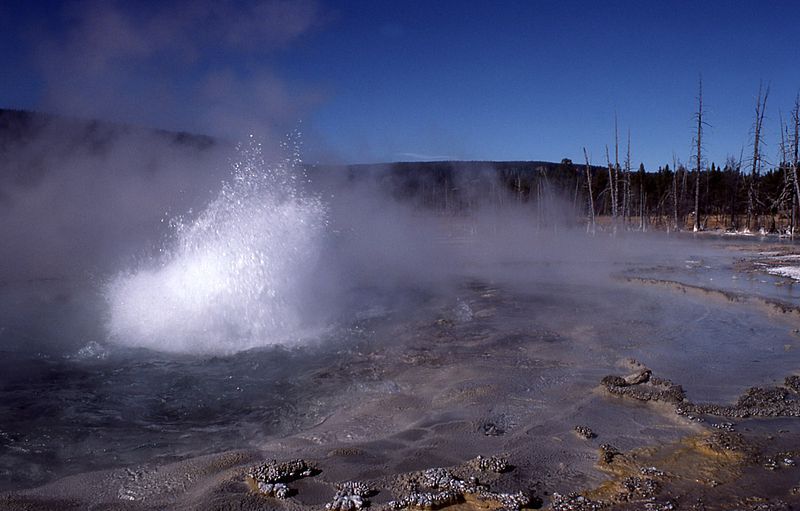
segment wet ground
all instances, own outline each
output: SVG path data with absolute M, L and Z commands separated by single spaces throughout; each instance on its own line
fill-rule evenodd
M 770 246 L 713 239 L 631 240 L 626 250 L 598 250 L 587 255 L 510 260 L 488 272 L 477 264 L 449 288 L 404 290 L 403 303 L 379 297 L 314 343 L 296 347 L 259 349 L 226 357 L 178 357 L 89 343 L 80 335 L 62 354 L 47 350 L 48 329 L 30 335 L 42 350 L 8 349 L 1 363 L 0 448 L 0 507 L 11 509 L 321 509 L 337 495 L 337 484 L 357 480 L 370 486 L 360 501 L 381 509 L 408 505 L 410 496 L 455 493 L 422 506 L 482 509 L 525 507 L 563 509 L 788 509 L 800 507 L 800 425 L 797 388 L 785 377 L 800 374 L 800 346 L 797 286 L 760 268 L 766 258 L 796 252 L 791 245 Z M 301 457 L 316 469 L 309 475 L 262 482 L 287 484 L 287 499 L 264 495 L 247 473 L 271 459 L 283 462 Z M 475 458 L 501 456 L 509 466 L 500 472 L 480 469 Z M 4 330 L 8 346 L 20 346 L 20 325 Z M 447 468 L 446 482 L 431 482 L 430 468 Z M 75 306 L 67 295 L 52 303 L 55 311 Z M 520 491 L 528 501 L 506 499 Z M 658 393 L 679 386 L 682 392 Z

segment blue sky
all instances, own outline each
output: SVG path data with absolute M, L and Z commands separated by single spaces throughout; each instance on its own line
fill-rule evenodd
M 261 127 L 274 137 L 301 119 L 306 133 L 306 159 L 355 162 L 427 159 L 581 160 L 584 145 L 597 163 L 605 161 L 604 146 L 613 144 L 614 114 L 618 117 L 621 139 L 631 130 L 634 161 L 652 169 L 676 158 L 687 161 L 691 151 L 698 78 L 702 74 L 708 123 L 705 146 L 708 160 L 720 163 L 749 145 L 753 112 L 760 79 L 771 86 L 766 119 L 766 151 L 770 161 L 777 161 L 779 113 L 787 117 L 800 86 L 796 21 L 800 18 L 800 6 L 792 1 L 759 2 L 582 2 L 360 1 L 346 2 L 263 0 L 232 2 L 141 2 L 137 4 L 106 2 L 27 2 L 9 0 L 0 7 L 3 78 L 0 82 L 0 106 L 81 114 L 168 128 L 229 134 Z

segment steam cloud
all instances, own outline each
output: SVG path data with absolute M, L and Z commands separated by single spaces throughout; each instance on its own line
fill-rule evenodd
M 231 2 L 181 0 L 134 6 L 128 2 L 90 0 L 67 3 L 63 13 L 71 28 L 64 33 L 43 38 L 35 47 L 35 59 L 45 80 L 42 108 L 47 111 L 85 118 L 96 118 L 236 138 L 254 132 L 268 138 L 279 138 L 323 98 L 320 91 L 285 82 L 264 63 L 266 58 L 286 47 L 324 23 L 326 14 L 314 0 L 255 0 Z
M 600 240 L 590 240 L 574 225 L 575 213 L 568 202 L 545 192 L 545 208 L 522 202 L 504 189 L 495 172 L 454 174 L 464 210 L 444 212 L 422 206 L 415 196 L 398 198 L 397 190 L 406 184 L 382 167 L 360 170 L 322 166 L 305 176 L 298 162 L 299 150 L 234 152 L 230 146 L 206 138 L 63 120 L 18 128 L 24 135 L 4 155 L 12 164 L 0 183 L 1 235 L 12 243 L 2 245 L 3 281 L 56 276 L 70 294 L 78 281 L 102 294 L 93 320 L 102 325 L 95 340 L 176 352 L 228 353 L 265 345 L 297 342 L 330 325 L 346 325 L 358 314 L 377 305 L 394 309 L 413 304 L 420 294 L 455 297 L 465 281 L 519 283 L 518 264 L 524 264 L 527 283 L 533 275 L 554 279 L 595 279 L 609 268 L 620 248 Z M 56 343 L 64 340 L 61 329 L 52 335 Z
M 470 278 L 514 281 L 514 263 L 574 259 L 579 269 L 589 254 L 606 262 L 614 258 L 598 255 L 614 249 L 595 245 L 587 252 L 585 237 L 568 229 L 575 217 L 568 202 L 552 196 L 539 212 L 506 196 L 494 173 L 463 175 L 457 186 L 470 214 L 441 214 L 394 196 L 391 180 L 381 168 L 351 177 L 345 169 L 328 168 L 311 173 L 312 183 L 306 183 L 293 159 L 266 142 L 255 157 L 235 153 L 229 140 L 254 130 L 260 139 L 272 142 L 320 99 L 315 91 L 295 89 L 267 69 L 253 74 L 227 63 L 234 54 L 238 63 L 277 51 L 312 31 L 326 16 L 314 1 L 254 1 L 235 4 L 206 0 L 153 5 L 136 11 L 118 2 L 80 2 L 69 4 L 65 14 L 73 20 L 70 31 L 44 40 L 37 48 L 37 58 L 46 78 L 45 107 L 60 113 L 165 127 L 186 127 L 224 136 L 216 139 L 64 118 L 5 115 L 1 119 L 3 172 L 0 176 L 0 280 L 7 285 L 45 278 L 61 283 L 42 300 L 5 307 L 0 316 L 0 332 L 26 314 L 35 322 L 70 300 L 77 286 L 102 291 L 94 322 L 108 326 L 77 337 L 78 343 L 95 340 L 183 352 L 228 352 L 297 339 L 309 328 L 350 320 L 356 312 L 383 300 L 391 306 L 416 298 L 414 292 L 449 293 Z M 63 325 L 54 322 L 54 331 L 41 335 L 64 343 Z M 217 55 L 210 67 L 199 65 L 199 54 Z M 20 296 L 8 290 L 0 300 Z

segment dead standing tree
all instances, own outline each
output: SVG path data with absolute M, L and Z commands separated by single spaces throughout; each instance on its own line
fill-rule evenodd
M 607 188 L 611 202 L 610 209 L 613 224 L 616 225 L 616 208 L 614 188 L 614 169 L 609 156 L 609 150 L 607 144 L 605 148 L 607 164 L 608 180 Z
M 751 166 L 751 173 L 748 184 L 747 222 L 746 227 L 748 231 L 752 231 L 753 227 L 752 222 L 754 217 L 757 213 L 756 208 L 758 201 L 757 179 L 760 174 L 760 168 L 762 157 L 760 149 L 762 142 L 762 128 L 767 99 L 769 92 L 769 86 L 762 92 L 762 86 L 760 83 L 756 106 L 754 128 L 753 156 Z
M 686 199 L 688 187 L 688 177 L 689 171 L 684 165 L 679 162 L 679 166 L 678 168 L 681 172 L 680 184 L 679 201 L 679 205 L 682 214 L 680 218 L 682 226 L 685 226 L 686 221 L 685 217 L 686 205 Z
M 672 188 L 673 210 L 673 222 L 674 230 L 678 231 L 681 230 L 681 226 L 679 224 L 679 211 L 678 206 L 679 202 L 678 195 L 679 195 L 678 188 L 678 168 L 676 160 L 675 154 L 673 151 L 673 163 Z
M 614 176 L 615 172 L 615 165 L 612 164 L 610 160 L 608 146 L 606 146 L 606 152 L 608 175 L 608 188 L 611 199 L 611 209 L 613 232 L 616 233 L 617 225 L 617 202 L 616 187 L 615 185 L 616 181 Z
M 621 210 L 619 193 L 620 187 L 620 179 L 621 169 L 619 161 L 619 144 L 618 121 L 617 114 L 615 110 L 614 126 L 615 134 L 615 153 L 614 174 L 614 178 L 612 190 L 613 194 L 612 194 L 614 210 L 614 219 L 616 220 L 620 213 L 620 208 Z M 614 230 L 616 233 L 617 223 L 615 220 Z
M 595 233 L 595 221 L 594 204 L 592 188 L 591 167 L 587 151 L 584 146 L 583 150 L 586 163 L 586 176 L 588 188 L 588 204 L 589 212 L 587 224 L 587 232 L 590 232 L 593 236 Z
M 793 198 L 791 237 L 794 238 L 794 232 L 796 225 L 796 209 L 800 204 L 800 184 L 798 181 L 798 163 L 800 163 L 800 154 L 799 150 L 800 138 L 800 94 L 797 94 L 791 115 L 792 127 L 792 132 L 789 138 L 789 142 L 791 146 L 790 153 L 790 165 L 791 179 L 793 183 L 795 195 Z
M 694 212 L 694 218 L 693 231 L 697 232 L 701 229 L 700 214 L 700 181 L 702 169 L 702 138 L 704 122 L 703 119 L 703 104 L 702 81 L 702 76 L 699 81 L 698 108 L 696 115 L 697 124 L 696 143 L 696 172 L 695 189 Z
M 788 232 L 791 236 L 794 230 L 795 206 L 795 195 L 793 182 L 792 169 L 790 163 L 789 150 L 789 145 L 788 141 L 789 137 L 788 125 L 784 123 L 782 113 L 779 112 L 780 143 L 779 150 L 779 161 L 778 170 L 781 174 L 783 178 L 783 185 L 777 197 L 775 197 L 769 209 L 772 217 L 771 228 L 776 230 L 777 227 L 773 213 L 786 208 L 786 203 L 789 202 L 788 227 Z
M 627 153 L 624 165 L 623 192 L 623 205 L 622 209 L 623 223 L 623 227 L 627 229 L 631 214 L 631 180 L 630 176 L 631 170 L 631 138 L 630 129 L 628 130 L 627 149 Z
M 647 202 L 646 183 L 645 170 L 643 164 L 641 164 L 638 171 L 639 181 L 639 192 L 640 196 L 639 201 L 639 229 L 641 232 L 645 232 L 647 227 L 646 217 L 647 213 Z

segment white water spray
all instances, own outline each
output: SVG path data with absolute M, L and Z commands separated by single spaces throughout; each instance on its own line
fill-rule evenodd
M 108 331 L 111 341 L 123 344 L 171 352 L 228 353 L 265 345 L 292 342 L 302 329 L 302 299 L 309 294 L 309 275 L 319 253 L 326 220 L 326 209 L 318 198 L 300 196 L 297 183 L 300 178 L 299 147 L 295 145 L 290 157 L 278 165 L 266 166 L 260 145 L 251 138 L 249 146 L 239 148 L 240 159 L 234 166 L 233 181 L 224 184 L 218 196 L 193 221 L 175 217 L 171 222 L 174 235 L 157 260 L 116 276 L 105 288 L 109 309 Z

